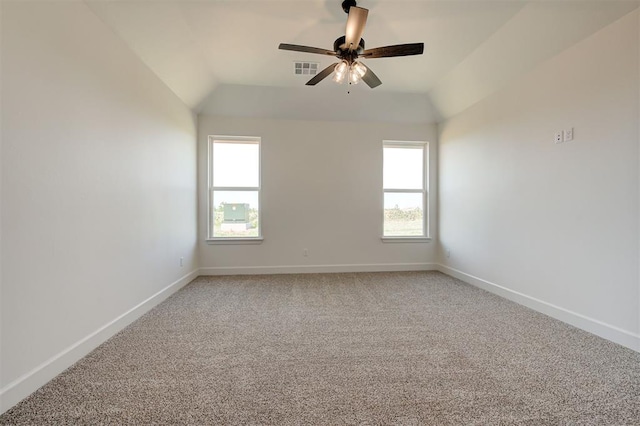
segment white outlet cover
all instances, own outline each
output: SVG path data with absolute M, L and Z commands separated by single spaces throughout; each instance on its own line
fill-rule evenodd
M 569 128 L 564 131 L 564 141 L 572 141 L 573 139 L 573 128 Z
M 564 141 L 563 132 L 556 132 L 554 136 L 554 140 L 556 144 L 562 143 Z

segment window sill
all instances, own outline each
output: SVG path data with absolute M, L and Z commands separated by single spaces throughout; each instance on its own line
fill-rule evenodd
M 265 238 L 262 237 L 255 237 L 251 238 L 224 238 L 206 239 L 206 243 L 210 245 L 220 245 L 251 244 L 261 244 Z
M 401 236 L 395 237 L 390 236 L 386 237 L 384 235 L 381 239 L 383 243 L 427 243 L 431 242 L 431 238 L 427 237 L 399 237 Z

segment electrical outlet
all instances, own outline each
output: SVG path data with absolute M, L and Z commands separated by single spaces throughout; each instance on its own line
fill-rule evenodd
M 306 249 L 303 249 L 303 255 L 304 257 L 308 257 L 308 249 L 304 248 Z
M 179 264 L 180 262 L 180 267 L 183 267 L 184 259 L 183 257 L 180 257 L 180 261 Z
M 564 140 L 563 132 L 556 132 L 554 136 L 554 140 L 556 144 L 562 143 Z
M 450 258 L 451 252 L 452 251 L 448 250 L 446 252 L 446 257 L 449 258 Z
M 569 128 L 569 129 L 564 130 L 564 136 L 563 141 L 572 141 L 574 137 L 573 134 L 573 128 Z

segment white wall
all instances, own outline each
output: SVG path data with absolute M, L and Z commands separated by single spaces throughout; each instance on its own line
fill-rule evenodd
M 335 84 L 330 76 L 316 86 L 303 85 L 309 76 L 303 76 L 296 87 L 277 87 L 230 85 L 220 84 L 213 90 L 208 98 L 198 107 L 201 115 L 286 120 L 296 120 L 407 123 L 435 123 L 441 118 L 433 108 L 426 94 L 389 92 L 384 90 L 384 85 L 373 90 L 364 84 L 353 86 Z
M 2 309 L 1 395 L 3 411 L 47 381 L 189 278 L 188 273 L 196 270 L 196 118 L 82 2 L 2 2 L 2 259 Z M 174 287 L 124 317 L 119 317 L 173 283 Z M 179 258 L 184 257 L 184 267 L 179 267 Z
M 436 137 L 434 125 L 282 120 L 199 116 L 199 236 L 201 273 L 226 273 L 377 270 L 384 269 L 421 269 L 430 267 L 435 255 L 435 243 L 385 243 L 381 242 L 382 226 L 382 143 L 383 139 L 402 140 L 417 140 L 431 142 L 431 187 L 436 188 Z M 210 245 L 206 244 L 207 196 L 207 140 L 209 135 L 262 136 L 262 223 L 264 242 L 259 245 Z M 303 257 L 303 248 L 309 249 L 309 257 Z M 435 235 L 436 224 L 434 220 L 431 225 Z
M 439 204 L 441 259 L 446 271 L 640 351 L 639 296 L 639 149 L 639 27 L 637 10 L 548 61 L 506 88 L 439 126 L 440 157 L 439 162 L 440 195 Z M 556 145 L 553 141 L 554 132 L 570 127 L 575 129 L 575 141 Z

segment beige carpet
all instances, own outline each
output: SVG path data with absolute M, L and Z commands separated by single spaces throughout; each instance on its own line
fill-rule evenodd
M 106 343 L 0 418 L 0 424 L 196 424 L 402 424 L 459 424 L 551 424 L 640 425 L 640 355 L 436 272 L 398 273 L 327 274 L 199 278 Z

